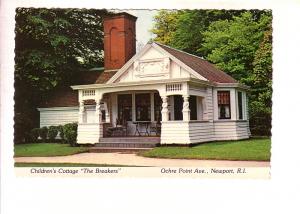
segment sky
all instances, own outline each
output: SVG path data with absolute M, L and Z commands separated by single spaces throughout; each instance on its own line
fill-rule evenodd
M 141 43 L 144 45 L 152 38 L 155 36 L 149 31 L 153 26 L 154 23 L 153 18 L 158 12 L 158 10 L 118 10 L 114 12 L 126 12 L 131 14 L 137 17 L 136 26 L 136 32 L 137 46 L 138 48 L 138 44 Z

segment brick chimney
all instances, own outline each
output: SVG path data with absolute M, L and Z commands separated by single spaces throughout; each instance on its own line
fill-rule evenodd
M 112 14 L 104 19 L 104 66 L 105 70 L 113 70 L 120 69 L 136 52 L 136 29 L 135 24 L 137 17 L 124 12 L 122 13 Z

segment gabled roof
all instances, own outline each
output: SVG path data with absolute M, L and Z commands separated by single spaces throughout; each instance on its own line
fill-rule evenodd
M 188 66 L 195 71 L 208 80 L 212 82 L 219 83 L 237 83 L 237 81 L 233 78 L 221 70 L 216 67 L 211 63 L 197 56 L 176 49 L 156 42 L 153 42 L 157 45 L 162 48 L 169 53 Z
M 105 82 L 112 83 L 120 77 L 128 68 L 132 63 L 146 52 L 149 48 L 153 47 L 162 51 L 166 54 L 172 59 L 174 60 L 190 72 L 195 76 L 201 80 L 204 80 L 212 83 L 229 84 L 234 84 L 239 82 L 221 70 L 216 67 L 216 66 L 200 57 L 196 56 L 180 50 L 161 44 L 157 42 L 151 42 L 144 46 L 142 50 L 134 56 L 120 69 Z
M 107 82 L 110 78 L 116 74 L 118 70 L 114 70 L 116 71 L 105 71 L 100 74 L 95 82 L 95 84 L 103 84 Z

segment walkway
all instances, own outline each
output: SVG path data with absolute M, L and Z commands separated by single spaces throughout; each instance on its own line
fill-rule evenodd
M 170 167 L 270 167 L 270 162 L 244 161 L 234 161 L 212 160 L 198 160 L 176 159 L 170 159 L 150 158 L 142 157 L 135 154 L 109 153 L 83 153 L 67 156 L 45 157 L 20 157 L 14 158 L 16 162 L 34 162 L 57 163 L 84 163 L 99 164 L 122 165 L 147 166 Z

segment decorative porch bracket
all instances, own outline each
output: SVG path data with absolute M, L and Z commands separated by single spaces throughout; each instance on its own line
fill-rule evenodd
M 95 114 L 95 118 L 96 118 L 95 122 L 100 124 L 102 122 L 102 118 L 101 105 L 100 107 L 101 100 L 97 99 L 96 101 Z
M 165 122 L 163 121 L 168 121 L 169 119 L 169 115 L 168 102 L 168 98 L 169 97 L 165 96 L 160 97 L 162 98 L 162 112 L 161 110 L 162 116 L 162 121 Z
M 84 100 L 80 100 L 79 105 L 79 115 L 78 113 L 79 119 L 78 117 L 79 123 L 83 123 L 84 121 L 85 109 L 84 104 Z

